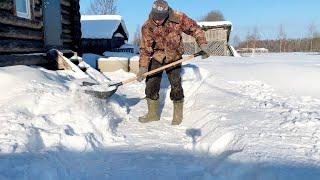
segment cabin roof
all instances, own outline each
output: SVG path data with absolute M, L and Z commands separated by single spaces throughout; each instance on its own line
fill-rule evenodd
M 120 15 L 82 15 L 81 18 L 81 22 L 82 38 L 95 39 L 112 39 L 114 35 L 120 27 L 121 26 L 124 32 L 123 36 L 124 36 L 128 39 L 129 35 L 125 23 L 123 19 Z
M 201 22 L 197 22 L 198 25 L 202 27 L 232 27 L 232 22 L 228 21 L 203 21 Z

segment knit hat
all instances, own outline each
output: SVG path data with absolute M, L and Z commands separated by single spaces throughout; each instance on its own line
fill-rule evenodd
M 156 0 L 153 5 L 152 10 L 150 14 L 150 17 L 155 20 L 162 20 L 166 19 L 169 15 L 169 7 L 168 3 L 164 0 Z

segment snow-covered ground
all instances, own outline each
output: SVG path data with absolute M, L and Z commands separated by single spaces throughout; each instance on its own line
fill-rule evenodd
M 0 89 L 0 154 L 0 179 L 246 179 L 320 179 L 320 65 L 320 55 L 297 54 L 270 54 L 254 57 L 212 57 L 206 60 L 197 59 L 191 63 L 185 64 L 183 72 L 183 84 L 185 91 L 185 116 L 183 124 L 177 127 L 171 126 L 172 106 L 169 96 L 169 84 L 166 76 L 162 82 L 161 97 L 162 101 L 161 110 L 162 116 L 161 121 L 148 124 L 139 124 L 136 119 L 147 111 L 144 99 L 144 83 L 132 83 L 119 88 L 118 92 L 108 100 L 100 100 L 83 93 L 74 73 L 65 71 L 54 72 L 42 69 L 23 66 L 0 68 L 0 79 L 2 83 Z M 123 80 L 135 75 L 119 71 L 106 74 L 112 80 Z

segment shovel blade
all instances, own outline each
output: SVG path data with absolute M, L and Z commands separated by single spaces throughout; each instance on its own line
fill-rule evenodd
M 113 89 L 115 90 L 107 91 L 99 91 L 89 90 L 85 90 L 85 93 L 89 94 L 97 98 L 102 99 L 106 99 L 112 96 L 117 90 L 118 89 Z
M 114 83 L 109 85 L 109 87 L 112 89 L 104 90 L 98 90 L 90 89 L 86 89 L 84 92 L 93 96 L 97 98 L 104 99 L 106 99 L 110 97 L 117 91 L 118 87 L 122 85 L 122 82 L 117 82 L 119 83 Z M 99 84 L 90 82 L 83 82 L 82 86 L 92 87 L 93 86 L 99 86 Z

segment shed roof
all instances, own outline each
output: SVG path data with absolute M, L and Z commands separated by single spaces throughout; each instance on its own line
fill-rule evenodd
M 81 22 L 82 38 L 101 39 L 112 39 L 116 31 L 120 28 L 122 28 L 125 34 L 123 34 L 127 39 L 129 38 L 129 34 L 126 27 L 125 23 L 123 19 L 120 15 L 85 15 L 81 16 Z
M 223 27 L 227 26 L 228 27 L 232 27 L 232 22 L 228 21 L 204 21 L 200 22 L 197 22 L 198 25 L 202 27 Z

